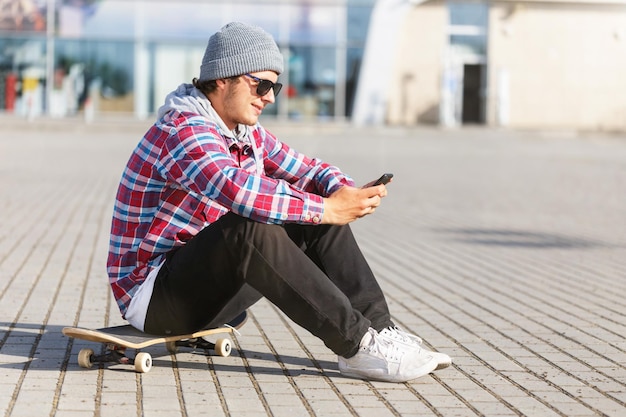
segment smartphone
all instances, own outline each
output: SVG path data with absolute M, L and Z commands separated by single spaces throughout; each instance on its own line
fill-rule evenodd
M 371 186 L 375 186 L 383 184 L 383 185 L 389 183 L 393 177 L 393 174 L 391 173 L 384 173 L 380 178 L 376 180 L 376 182 Z

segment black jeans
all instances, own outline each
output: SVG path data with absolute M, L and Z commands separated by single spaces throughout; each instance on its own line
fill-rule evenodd
M 349 358 L 357 352 L 360 340 L 370 326 L 379 330 L 392 324 L 386 300 L 374 276 L 356 242 L 349 226 L 306 226 L 291 224 L 283 226 L 263 224 L 229 213 L 206 228 L 183 246 L 169 253 L 156 279 L 145 322 L 145 331 L 154 334 L 178 334 L 221 325 L 231 320 L 264 296 L 296 323 L 318 337 L 336 354 Z

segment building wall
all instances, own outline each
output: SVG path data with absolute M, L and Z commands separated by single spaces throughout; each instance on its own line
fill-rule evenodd
M 486 125 L 534 129 L 568 129 L 602 131 L 626 131 L 626 9 L 623 4 L 581 2 L 491 1 L 489 15 L 486 85 Z M 448 12 L 446 1 L 429 1 L 411 8 L 399 33 L 397 54 L 391 79 L 387 119 L 388 123 L 396 125 L 443 124 L 441 109 L 445 107 L 443 75 L 450 63 L 456 61 L 448 45 Z
M 582 5 L 564 4 L 495 2 L 491 8 L 489 40 L 488 124 L 495 125 L 503 123 L 515 128 L 565 128 L 585 130 L 626 130 L 626 32 L 626 11 L 623 6 Z
M 408 125 L 424 123 L 431 124 L 439 122 L 439 108 L 441 100 L 441 78 L 446 40 L 447 11 L 443 2 L 437 1 L 427 3 L 417 7 L 412 7 L 406 17 L 399 32 L 397 49 L 395 58 L 394 71 L 391 75 L 389 101 L 387 120 L 390 124 L 399 124 Z

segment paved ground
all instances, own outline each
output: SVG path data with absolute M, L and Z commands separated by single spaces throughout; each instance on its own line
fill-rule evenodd
M 626 136 L 572 135 L 566 132 L 547 134 L 483 130 L 347 130 L 341 126 L 311 127 L 278 126 L 274 129 L 297 148 L 341 166 L 363 184 L 386 170 L 397 174 L 384 205 L 375 214 L 354 224 L 354 230 L 387 295 L 396 322 L 423 337 L 427 346 L 451 354 L 455 366 L 406 384 L 371 383 L 343 378 L 338 372 L 335 357 L 322 344 L 289 321 L 269 303 L 261 302 L 235 342 L 237 349 L 230 358 L 209 357 L 201 352 L 169 355 L 162 346 L 147 349 L 156 359 L 149 374 L 136 374 L 127 366 L 85 370 L 75 364 L 78 349 L 95 344 L 65 338 L 59 330 L 66 325 L 97 327 L 122 323 L 108 290 L 104 269 L 111 203 L 121 169 L 145 125 L 112 122 L 110 126 L 41 122 L 17 128 L 15 120 L 3 120 L 0 136 L 0 416 L 254 416 L 259 415 L 294 416 L 622 416 L 626 414 Z

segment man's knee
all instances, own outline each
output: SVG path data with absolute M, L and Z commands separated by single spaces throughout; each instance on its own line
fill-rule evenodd
M 278 242 L 284 239 L 289 239 L 282 225 L 261 223 L 254 220 L 231 213 L 220 218 L 220 225 L 226 239 L 238 245 L 241 245 L 246 243 L 259 244 L 265 241 Z

